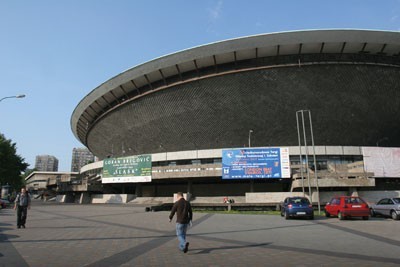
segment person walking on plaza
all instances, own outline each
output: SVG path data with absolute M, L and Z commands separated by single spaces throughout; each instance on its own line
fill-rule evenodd
M 189 202 L 184 199 L 182 192 L 178 192 L 177 195 L 178 200 L 174 204 L 172 208 L 171 212 L 169 216 L 169 223 L 177 212 L 176 227 L 176 232 L 179 243 L 179 249 L 185 253 L 187 253 L 189 245 L 189 242 L 186 242 L 186 235 L 187 229 L 192 220 L 193 215 L 191 206 Z
M 21 191 L 17 196 L 15 200 L 14 210 L 17 210 L 17 227 L 20 228 L 22 227 L 25 228 L 26 221 L 27 215 L 27 210 L 30 209 L 31 199 L 28 192 L 27 192 L 25 188 L 21 188 Z

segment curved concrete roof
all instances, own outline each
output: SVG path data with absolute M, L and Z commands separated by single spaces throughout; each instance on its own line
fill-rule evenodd
M 207 67 L 214 66 L 256 58 L 275 56 L 315 54 L 352 54 L 361 53 L 400 57 L 400 33 L 387 31 L 341 29 L 339 30 L 314 30 L 287 32 L 257 35 L 218 42 L 196 47 L 158 58 L 130 69 L 110 79 L 96 88 L 83 98 L 74 111 L 71 118 L 71 127 L 74 134 L 85 145 L 87 132 L 98 117 L 134 98 L 144 95 L 139 89 L 143 86 L 147 86 L 156 91 L 153 83 L 163 80 L 166 87 L 170 84 L 165 80 L 170 77 L 179 76 L 183 73 L 194 71 Z M 133 98 L 131 92 L 136 92 Z

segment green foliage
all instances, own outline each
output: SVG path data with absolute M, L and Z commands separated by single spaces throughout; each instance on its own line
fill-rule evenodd
M 16 146 L 17 145 L 10 140 L 6 139 L 4 135 L 0 133 L 0 184 L 3 185 L 10 184 L 14 189 L 18 190 L 23 184 L 23 179 L 21 173 L 29 166 L 21 156 L 17 155 Z

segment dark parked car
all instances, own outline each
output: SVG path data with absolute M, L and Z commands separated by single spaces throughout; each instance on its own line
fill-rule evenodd
M 381 215 L 384 216 L 389 216 L 393 219 L 395 220 L 399 220 L 400 218 L 400 198 L 386 198 L 379 200 L 375 205 L 371 205 L 371 209 L 370 210 L 371 216 Z
M 284 219 L 288 219 L 291 217 L 305 217 L 310 219 L 314 219 L 314 213 L 312 205 L 308 199 L 309 198 L 303 197 L 287 197 L 281 205 L 281 216 L 286 218 Z
M 9 204 L 10 206 L 10 202 L 8 200 L 4 199 L 0 199 L 0 208 L 3 209 L 7 207 Z
M 341 220 L 350 217 L 361 217 L 365 220 L 368 220 L 370 212 L 368 204 L 361 198 L 356 196 L 339 196 L 331 199 L 331 201 L 327 203 L 325 207 L 325 211 L 326 217 L 337 216 Z

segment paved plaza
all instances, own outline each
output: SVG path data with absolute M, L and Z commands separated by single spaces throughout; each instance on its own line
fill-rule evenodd
M 194 212 L 194 225 L 188 230 L 189 251 L 186 255 L 178 250 L 174 223 L 168 223 L 168 211 L 146 212 L 144 207 L 137 207 L 130 205 L 91 205 L 63 204 L 34 202 L 29 212 L 26 229 L 17 229 L 15 211 L 11 209 L 0 210 L 0 266 L 162 266 L 400 266 L 400 221 L 382 218 L 373 218 L 367 221 L 359 219 L 340 221 L 336 218 L 317 217 L 315 221 L 294 219 L 287 220 L 275 215 L 249 215 L 202 213 Z

